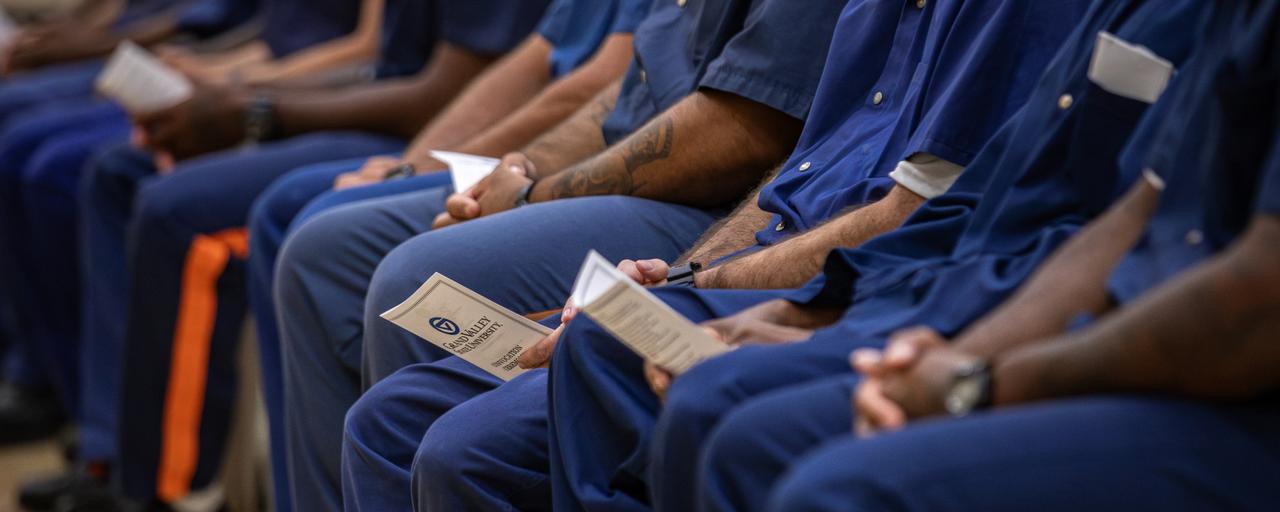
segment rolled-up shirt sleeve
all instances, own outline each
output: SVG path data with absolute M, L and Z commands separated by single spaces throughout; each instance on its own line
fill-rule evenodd
M 896 168 L 890 173 L 890 177 L 899 185 L 926 199 L 931 199 L 946 193 L 963 172 L 965 168 L 959 165 L 927 153 L 916 153 L 906 160 L 899 162 Z

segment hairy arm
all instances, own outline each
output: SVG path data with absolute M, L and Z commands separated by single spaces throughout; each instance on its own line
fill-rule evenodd
M 621 80 L 618 80 L 597 94 L 590 103 L 582 107 L 569 118 L 541 136 L 524 148 L 523 153 L 536 164 L 540 178 L 552 175 L 605 149 L 602 127 L 605 120 L 613 111 L 621 88 Z
M 982 357 L 992 357 L 1025 343 L 1044 339 L 1062 332 L 1075 317 L 1083 313 L 1100 314 L 1110 307 L 1106 287 L 1107 278 L 1140 237 L 1159 200 L 1159 182 L 1149 178 L 1140 181 L 1119 201 L 1060 247 L 1005 304 L 968 329 L 956 339 L 956 347 L 968 353 Z
M 1251 398 L 1280 388 L 1280 278 L 1280 268 L 1274 256 L 1280 251 L 1280 217 L 1258 216 L 1244 235 L 1225 252 L 1160 287 L 1087 330 L 1013 352 L 997 361 L 995 369 L 997 403 L 1014 403 L 1081 394 L 1117 392 L 1159 392 L 1195 398 L 1230 400 Z
M 544 89 L 534 98 L 522 107 L 506 116 L 459 147 L 463 152 L 498 156 L 527 145 L 540 135 L 551 129 L 581 109 L 610 85 L 620 79 L 630 63 L 632 52 L 632 36 L 628 34 L 615 34 L 606 39 L 600 49 L 588 62 Z
M 898 185 L 883 199 L 869 205 L 850 210 L 817 228 L 762 250 L 733 260 L 703 272 L 697 276 L 699 287 L 710 288 L 771 289 L 789 288 L 801 286 L 820 272 L 829 252 L 838 247 L 853 247 L 901 225 L 904 220 L 923 203 L 924 198 L 904 187 Z
M 787 154 L 798 137 L 802 126 L 801 122 L 767 106 L 735 95 L 711 90 L 704 90 L 693 93 L 622 141 L 599 154 L 551 177 L 541 174 L 531 196 L 533 202 L 593 195 L 628 195 L 694 206 L 715 206 L 738 200 Z
M 282 95 L 277 100 L 277 118 L 280 135 L 289 136 L 317 131 L 346 129 L 367 131 L 408 138 L 412 137 L 493 61 L 492 57 L 477 54 L 445 42 L 438 44 L 430 65 L 416 76 L 408 79 L 383 81 L 365 85 L 330 91 L 297 91 Z
M 548 61 L 552 48 L 548 41 L 536 34 L 529 37 L 519 48 L 484 72 L 417 137 L 407 153 L 406 160 L 418 163 L 430 160 L 428 152 L 435 149 L 455 148 L 500 120 L 507 114 L 523 105 L 541 91 L 551 79 Z M 519 146 L 497 151 L 479 153 L 500 156 L 506 151 Z
M 698 241 L 676 263 L 696 262 L 705 265 L 733 253 L 752 246 L 756 243 L 755 234 L 766 226 L 773 215 L 758 207 L 761 190 L 769 184 L 779 171 L 780 167 L 772 171 L 760 185 L 728 216 L 719 221 L 702 235 Z

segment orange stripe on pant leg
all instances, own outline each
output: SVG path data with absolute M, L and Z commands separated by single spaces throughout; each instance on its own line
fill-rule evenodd
M 183 271 L 179 310 L 174 332 L 172 357 L 163 420 L 161 456 L 157 476 L 157 496 L 165 502 L 174 502 L 188 495 L 198 460 L 199 432 L 204 401 L 210 350 L 217 311 L 217 282 L 225 270 L 230 257 L 244 258 L 248 251 L 247 232 L 241 228 L 208 235 L 198 235 L 191 243 Z

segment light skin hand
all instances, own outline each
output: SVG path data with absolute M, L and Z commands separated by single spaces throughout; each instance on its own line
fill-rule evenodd
M 532 177 L 537 176 L 537 166 L 523 153 L 516 152 L 506 155 L 491 174 L 487 176 L 470 189 L 452 194 L 446 201 L 446 211 L 437 216 L 433 223 L 433 228 L 437 229 L 495 213 L 514 207 L 517 195 L 524 185 L 532 182 Z
M 562 332 L 565 327 L 576 315 L 578 311 L 570 298 L 566 303 L 561 313 L 561 324 L 556 330 L 521 354 L 518 362 L 522 368 L 533 368 L 546 367 Z M 646 286 L 658 286 L 666 282 L 667 267 L 664 261 L 656 259 L 639 261 L 625 260 L 619 263 L 618 269 L 639 284 Z
M 401 160 L 391 157 L 379 156 L 368 159 L 362 167 L 357 170 L 341 174 L 334 180 L 334 190 L 340 190 L 373 184 L 382 182 L 387 172 L 401 163 Z

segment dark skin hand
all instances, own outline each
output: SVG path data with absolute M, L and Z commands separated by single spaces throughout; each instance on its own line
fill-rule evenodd
M 170 154 L 179 161 L 203 154 L 233 147 L 244 140 L 244 121 L 251 94 L 245 89 L 196 83 L 192 97 L 186 101 L 174 107 L 153 113 L 134 114 L 133 120 L 143 133 L 146 146 L 153 151 Z

